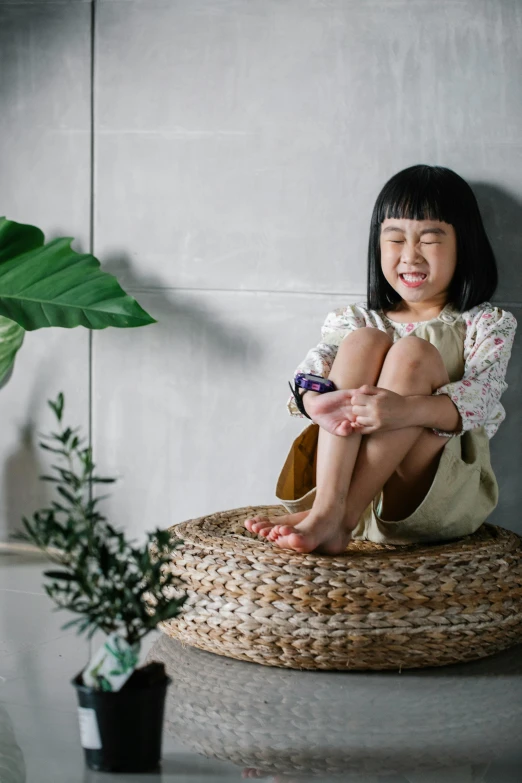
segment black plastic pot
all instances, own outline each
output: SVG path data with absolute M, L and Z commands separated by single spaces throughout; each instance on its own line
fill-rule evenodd
M 119 692 L 98 691 L 84 685 L 80 673 L 71 681 L 77 690 L 79 705 L 80 731 L 87 766 L 92 770 L 108 772 L 150 772 L 160 768 L 164 706 L 167 687 L 172 681 L 165 673 L 163 665 L 151 664 L 141 669 L 137 669 Z

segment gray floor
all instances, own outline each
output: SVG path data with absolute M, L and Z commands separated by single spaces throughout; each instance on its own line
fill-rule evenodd
M 362 783 L 460 783 L 513 783 L 522 779 L 522 646 L 483 660 L 462 665 L 397 673 L 307 672 L 271 668 L 237 661 L 185 647 L 161 634 L 150 636 L 141 656 L 163 660 L 173 680 L 167 697 L 162 774 L 138 776 L 92 773 L 85 768 L 78 730 L 76 695 L 69 680 L 87 663 L 88 643 L 73 632 L 60 629 L 69 618 L 65 612 L 55 612 L 42 587 L 42 571 L 49 565 L 38 556 L 0 550 L 0 783 L 73 783 L 91 781 L 225 781 L 262 776 L 271 781 L 340 780 Z

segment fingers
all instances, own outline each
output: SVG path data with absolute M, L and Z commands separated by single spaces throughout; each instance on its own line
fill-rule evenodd
M 351 391 L 349 399 L 345 401 L 349 405 L 354 406 L 364 404 L 366 397 L 359 389 Z
M 374 431 L 372 427 L 368 425 L 361 423 L 354 423 L 352 431 L 355 433 L 363 435 L 369 435 Z
M 360 416 L 357 420 L 352 422 L 348 421 L 344 421 L 345 427 L 343 434 L 348 435 L 352 433 L 369 434 L 370 430 L 367 429 L 371 426 L 371 419 L 366 418 L 362 421 Z
M 359 395 L 374 395 L 378 393 L 381 389 L 377 387 L 366 384 L 358 388 L 352 389 L 348 389 L 344 390 L 351 396 L 358 394 Z

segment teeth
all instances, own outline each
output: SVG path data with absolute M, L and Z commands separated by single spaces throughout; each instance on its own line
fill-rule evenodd
M 403 274 L 402 276 L 405 280 L 409 281 L 414 282 L 424 279 L 427 275 L 415 274 Z

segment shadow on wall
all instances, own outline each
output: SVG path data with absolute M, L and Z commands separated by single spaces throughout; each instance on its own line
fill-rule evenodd
M 217 310 L 211 310 L 207 304 L 212 292 L 201 289 L 201 293 L 206 294 L 205 301 L 182 288 L 172 290 L 164 289 L 162 279 L 151 275 L 141 274 L 139 280 L 132 270 L 133 259 L 127 253 L 109 254 L 103 260 L 103 269 L 116 277 L 127 292 L 141 301 L 145 298 L 139 294 L 153 294 L 152 314 L 160 323 L 152 325 L 155 329 L 154 348 L 161 352 L 168 349 L 173 336 L 183 339 L 198 337 L 198 343 L 205 346 L 213 355 L 229 364 L 238 364 L 246 368 L 256 365 L 263 353 L 263 348 L 259 339 L 259 330 L 249 329 L 242 323 L 239 331 L 232 319 L 225 321 Z M 193 357 L 195 370 L 198 361 L 206 358 L 202 355 Z
M 522 524 L 520 518 L 520 507 L 522 499 L 520 476 L 520 466 L 522 462 L 522 441 L 520 435 L 522 431 L 522 407 L 521 403 L 522 381 L 522 310 L 512 308 L 518 323 L 514 346 L 506 377 L 508 387 L 502 397 L 501 402 L 506 411 L 506 418 L 490 442 L 491 463 L 499 486 L 499 503 L 487 521 L 503 527 L 522 535 Z
M 477 199 L 486 230 L 496 256 L 499 273 L 499 284 L 493 299 L 498 302 L 522 304 L 522 271 L 521 248 L 522 202 L 514 196 L 495 186 L 481 182 L 474 183 L 469 182 Z
M 162 291 L 161 280 L 151 277 L 145 279 L 132 271 L 130 257 L 122 252 L 106 262 L 101 261 L 104 270 L 125 281 L 125 290 L 140 301 L 147 310 L 147 304 L 139 293 L 154 292 L 154 302 L 150 309 L 158 322 L 140 331 L 141 351 L 150 351 L 162 356 L 168 356 L 175 347 L 183 353 L 190 356 L 195 370 L 204 364 L 209 352 L 226 368 L 237 364 L 248 373 L 258 363 L 262 353 L 259 333 L 242 325 L 240 332 L 233 324 L 223 321 L 222 316 L 208 307 L 208 297 L 204 303 L 183 292 Z M 17 447 L 4 461 L 0 492 L 4 502 L 6 530 L 0 532 L 0 539 L 9 540 L 10 535 L 22 529 L 22 517 L 32 518 L 34 510 L 51 506 L 52 501 L 59 499 L 51 482 L 40 481 L 39 475 L 53 473 L 47 466 L 55 462 L 48 451 L 48 462 L 43 462 L 39 433 L 47 434 L 57 430 L 56 419 L 49 419 L 50 426 L 36 424 L 35 415 L 40 419 L 43 401 L 42 396 L 54 399 L 61 387 L 60 376 L 61 369 L 60 358 L 46 354 L 32 371 L 32 383 L 26 399 L 26 412 L 19 417 Z M 20 377 L 20 360 L 17 356 L 12 378 L 7 382 L 12 391 L 18 382 L 27 385 L 27 378 Z M 66 406 L 64 426 L 81 427 L 80 436 L 86 439 L 82 446 L 87 447 L 88 426 L 68 419 Z M 180 396 L 190 394 L 190 386 L 181 385 L 179 391 Z M 32 337 L 29 331 L 19 353 Z M 108 493 L 95 487 L 94 496 Z M 109 330 L 99 330 L 98 340 Z M 190 368 L 184 367 L 182 372 L 190 374 Z M 64 234 L 46 237 L 48 241 Z M 52 414 L 45 402 L 45 410 Z M 78 247 L 74 247 L 80 252 L 86 252 Z
M 492 301 L 513 312 L 519 322 L 506 377 L 507 388 L 501 400 L 506 412 L 506 418 L 490 443 L 491 461 L 499 486 L 499 503 L 488 521 L 522 534 L 519 509 L 522 498 L 520 487 L 519 467 L 522 463 L 522 444 L 520 436 L 522 429 L 522 407 L 521 403 L 522 381 L 522 293 L 522 271 L 520 226 L 522 222 L 522 205 L 520 200 L 498 187 L 482 182 L 470 183 L 477 199 L 485 227 L 496 257 L 499 274 L 499 284 Z

